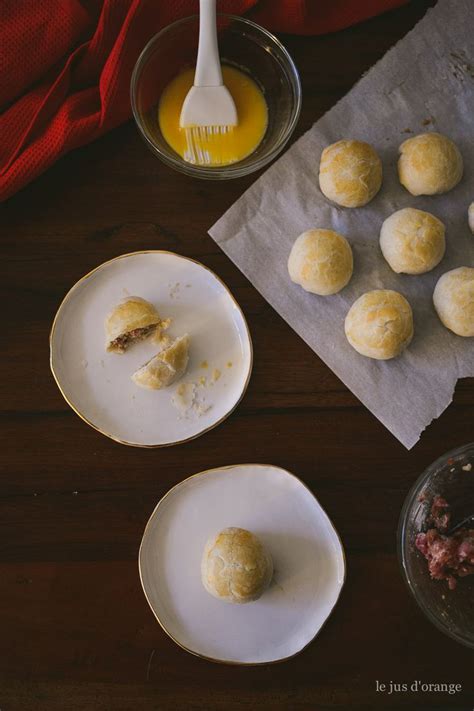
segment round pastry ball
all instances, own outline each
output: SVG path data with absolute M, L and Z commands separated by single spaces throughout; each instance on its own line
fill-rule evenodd
M 472 202 L 469 207 L 468 210 L 468 222 L 472 233 L 474 234 L 474 202 Z
M 463 162 L 461 154 L 455 143 L 444 135 L 433 132 L 418 135 L 403 142 L 399 149 L 398 173 L 401 184 L 414 196 L 439 194 L 451 190 L 461 179 L 463 172 Z
M 362 355 L 379 360 L 386 360 L 400 355 L 410 342 L 414 332 L 412 311 L 409 302 L 399 293 L 392 290 L 374 290 L 364 294 L 355 301 L 348 313 L 345 320 L 345 333 L 350 344 Z
M 340 291 L 350 280 L 353 270 L 353 259 L 351 247 L 345 237 L 332 230 L 324 229 L 311 229 L 301 234 L 296 240 L 291 250 L 288 262 L 288 269 L 291 280 L 302 287 L 306 291 L 323 296 L 334 294 Z
M 273 573 L 273 565 L 271 557 L 257 537 L 249 531 L 241 528 L 230 527 L 223 530 L 209 540 L 205 547 L 201 564 L 201 576 L 204 587 L 210 594 L 219 599 L 233 603 L 247 603 L 258 599 L 270 583 Z
M 382 164 L 378 155 L 372 146 L 365 142 L 354 140 L 340 140 L 324 149 L 321 156 L 319 176 L 320 189 L 327 198 L 338 205 L 351 208 L 363 206 L 369 202 L 380 189 L 382 182 Z
M 474 268 L 468 267 L 461 267 L 449 271 L 442 275 L 435 286 L 433 297 L 434 306 L 441 321 L 445 326 L 459 336 L 470 337 L 474 336 Z
M 383 222 L 380 234 L 380 246 L 384 257 L 395 273 L 420 274 L 430 271 L 441 261 L 445 252 L 445 228 L 443 223 L 435 216 L 427 212 L 413 208 L 405 208 L 395 212 Z

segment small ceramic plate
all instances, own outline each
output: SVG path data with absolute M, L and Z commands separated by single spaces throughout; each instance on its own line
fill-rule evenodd
M 171 489 L 160 501 L 147 524 L 139 552 L 139 571 L 145 595 L 159 623 L 171 638 L 187 651 L 210 660 L 235 664 L 260 664 L 281 661 L 295 655 L 314 639 L 335 606 L 345 580 L 345 557 L 340 539 L 330 520 L 312 493 L 297 477 L 275 466 L 251 464 L 215 469 L 192 476 Z M 209 537 L 230 525 L 245 528 L 258 535 L 272 555 L 275 573 L 272 583 L 259 600 L 241 606 L 214 599 L 201 584 L 200 565 L 204 546 Z
M 73 410 L 98 431 L 124 444 L 148 447 L 171 445 L 194 438 L 217 425 L 231 413 L 244 394 L 250 377 L 252 362 L 252 346 L 246 321 L 236 301 L 221 280 L 202 264 L 173 253 L 158 251 L 148 251 L 123 255 L 101 265 L 77 282 L 64 299 L 56 315 L 50 337 L 51 369 L 62 394 Z M 126 296 L 140 296 L 154 304 L 162 318 L 170 317 L 172 321 L 167 333 L 173 337 L 188 333 L 191 340 L 188 371 L 179 382 L 159 391 L 145 390 L 134 384 L 130 375 L 160 350 L 152 338 L 136 344 L 123 354 L 107 353 L 105 347 L 104 320 L 112 308 Z

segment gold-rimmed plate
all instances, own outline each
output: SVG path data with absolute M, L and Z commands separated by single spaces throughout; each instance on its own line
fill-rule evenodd
M 139 551 L 139 572 L 146 598 L 160 625 L 177 644 L 189 652 L 212 661 L 234 664 L 262 664 L 282 661 L 296 655 L 314 639 L 331 613 L 338 599 L 345 580 L 345 556 L 339 536 L 327 515 L 311 491 L 294 475 L 276 466 L 257 464 L 243 464 L 201 472 L 176 485 L 160 501 L 148 521 Z M 204 547 L 208 537 L 229 526 L 238 526 L 252 531 L 262 540 L 272 556 L 275 570 L 272 583 L 259 600 L 243 605 L 226 603 L 210 596 L 201 583 L 200 564 Z
M 247 387 L 252 367 L 252 345 L 247 324 L 240 308 L 225 284 L 207 267 L 189 258 L 165 251 L 147 251 L 122 255 L 99 266 L 75 284 L 61 303 L 53 323 L 50 338 L 50 359 L 52 372 L 66 401 L 83 420 L 103 434 L 121 443 L 134 446 L 155 447 L 177 444 L 199 436 L 222 422 L 238 404 Z M 134 345 L 121 355 L 105 352 L 104 320 L 112 308 L 125 296 L 141 296 L 155 305 L 162 318 L 171 318 L 170 336 L 189 334 L 191 343 L 188 371 L 178 383 L 159 391 L 145 390 L 136 386 L 131 379 L 133 372 L 160 350 L 151 338 Z

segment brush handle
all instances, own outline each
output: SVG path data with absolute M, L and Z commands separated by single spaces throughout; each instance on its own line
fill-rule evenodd
M 199 40 L 197 61 L 194 82 L 194 86 L 202 87 L 207 86 L 214 87 L 223 85 L 223 81 L 218 48 L 216 14 L 216 0 L 200 0 Z

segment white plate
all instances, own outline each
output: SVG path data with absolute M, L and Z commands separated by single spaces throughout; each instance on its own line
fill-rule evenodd
M 123 255 L 101 265 L 77 282 L 65 297 L 56 315 L 50 337 L 51 369 L 62 394 L 73 410 L 98 431 L 124 444 L 148 447 L 176 444 L 193 438 L 216 426 L 235 408 L 246 390 L 252 368 L 252 347 L 248 327 L 239 306 L 223 282 L 212 272 L 200 263 L 173 253 L 160 251 L 147 251 Z M 173 336 L 189 334 L 191 340 L 189 368 L 180 383 L 195 383 L 196 406 L 184 412 L 172 403 L 178 383 L 160 391 L 150 391 L 137 387 L 130 378 L 133 372 L 157 352 L 157 346 L 149 339 L 135 345 L 122 355 L 105 352 L 104 320 L 111 309 L 127 295 L 141 296 L 156 306 L 162 318 L 171 317 L 172 321 L 168 333 Z
M 194 475 L 171 489 L 159 502 L 146 526 L 139 553 L 139 571 L 145 595 L 158 621 L 170 637 L 187 651 L 210 660 L 238 664 L 259 664 L 281 661 L 295 655 L 314 639 L 335 606 L 345 580 L 345 556 L 340 539 L 330 520 L 312 493 L 298 478 L 284 470 L 270 465 L 246 464 L 216 469 Z M 203 549 L 208 538 L 227 526 L 245 527 L 260 537 L 273 557 L 275 572 L 272 584 L 258 601 L 242 605 L 231 604 L 216 599 L 206 592 L 201 582 L 200 565 Z

